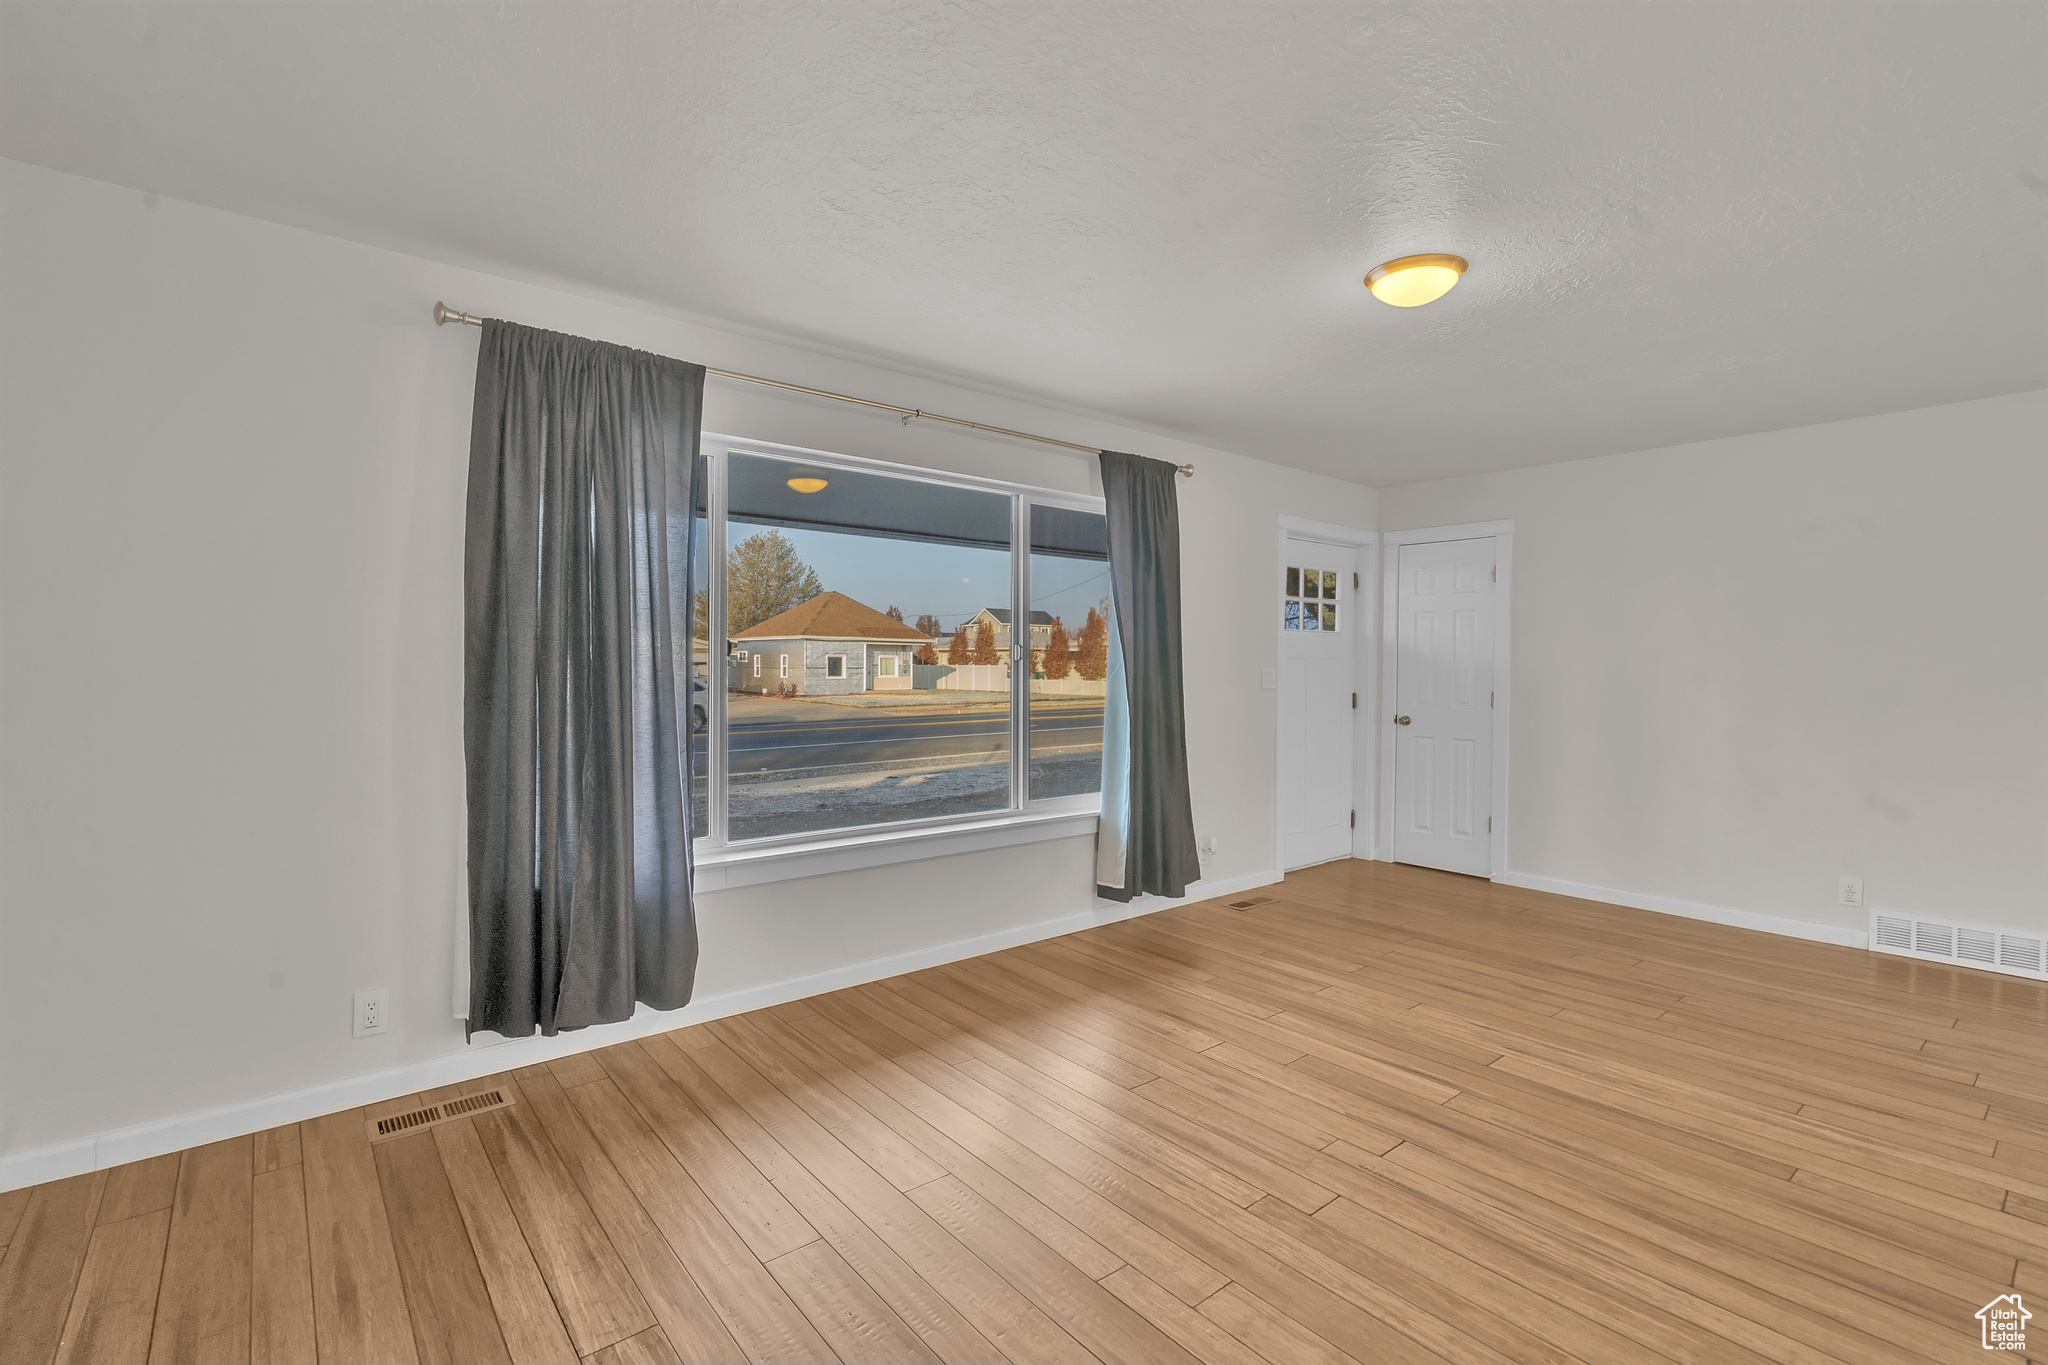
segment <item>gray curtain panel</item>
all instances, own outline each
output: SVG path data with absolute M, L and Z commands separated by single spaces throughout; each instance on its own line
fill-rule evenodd
M 1180 596 L 1180 548 L 1175 464 L 1104 450 L 1100 463 L 1106 508 L 1113 615 L 1103 761 L 1103 813 L 1098 839 L 1097 893 L 1105 899 L 1128 903 L 1138 893 L 1179 897 L 1200 875 L 1186 760 Z
M 691 894 L 689 675 L 690 548 L 704 369 L 642 352 L 491 320 L 484 324 L 476 381 L 467 507 L 465 720 L 471 961 L 470 1028 L 519 1037 L 627 1019 L 638 1000 L 667 1011 L 691 999 L 698 949 Z

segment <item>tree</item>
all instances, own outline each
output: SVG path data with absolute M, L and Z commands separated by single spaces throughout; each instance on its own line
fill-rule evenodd
M 932 642 L 928 640 L 917 650 L 914 656 L 914 663 L 922 665 L 934 665 L 939 662 L 939 658 Z
M 977 665 L 994 665 L 1001 661 L 996 649 L 996 628 L 992 625 L 981 625 L 976 628 L 973 651 L 970 662 Z
M 891 605 L 886 610 L 884 614 L 891 618 L 899 624 L 905 624 L 905 618 L 901 609 L 895 605 Z
M 967 637 L 967 627 L 964 622 L 953 634 L 947 652 L 946 662 L 950 665 L 965 665 L 969 660 L 969 647 Z
M 1098 681 L 1106 678 L 1108 665 L 1108 624 L 1102 612 L 1091 607 L 1080 635 L 1078 653 L 1075 661 L 1076 669 L 1084 680 Z
M 735 634 L 818 595 L 824 590 L 817 574 L 797 557 L 795 547 L 779 529 L 756 533 L 733 548 L 727 558 L 727 634 Z M 695 593 L 695 610 L 700 623 L 708 617 L 708 589 Z
M 1055 680 L 1067 678 L 1072 666 L 1072 653 L 1070 641 L 1060 617 L 1054 617 L 1042 658 L 1042 671 L 1047 679 Z
M 920 633 L 935 640 L 946 634 L 938 617 L 931 614 L 923 614 L 917 618 L 914 628 Z

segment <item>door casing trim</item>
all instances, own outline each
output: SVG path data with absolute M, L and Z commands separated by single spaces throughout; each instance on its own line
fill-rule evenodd
M 1359 716 L 1369 716 L 1376 705 L 1376 670 L 1371 666 L 1379 635 L 1376 629 L 1381 533 L 1282 514 L 1277 515 L 1275 577 L 1268 585 L 1280 581 L 1286 565 L 1288 539 L 1296 537 L 1349 546 L 1358 551 L 1359 586 L 1352 599 L 1362 627 L 1352 633 L 1353 678 L 1360 692 Z M 1351 834 L 1350 857 L 1368 859 L 1373 855 L 1377 822 L 1373 803 L 1376 735 L 1374 725 L 1353 723 L 1352 802 L 1360 817 Z M 1277 682 L 1283 636 L 1277 612 L 1269 612 L 1268 620 L 1274 633 L 1271 659 L 1277 683 L 1272 719 L 1274 744 L 1273 831 L 1274 866 L 1284 871 L 1285 839 L 1279 802 L 1282 778 L 1281 719 Z M 1282 596 L 1270 589 L 1265 595 L 1270 605 Z
M 1492 538 L 1497 572 L 1495 599 L 1495 670 L 1490 801 L 1489 880 L 1502 880 L 1508 867 L 1508 795 L 1511 689 L 1512 552 L 1513 524 L 1512 519 L 1381 532 L 1380 557 L 1396 557 L 1401 545 Z M 1398 571 L 1381 574 L 1378 639 L 1380 664 L 1376 696 L 1387 699 L 1376 714 L 1375 739 L 1377 782 L 1376 817 L 1371 858 L 1394 861 L 1395 740 L 1393 722 L 1398 642 Z

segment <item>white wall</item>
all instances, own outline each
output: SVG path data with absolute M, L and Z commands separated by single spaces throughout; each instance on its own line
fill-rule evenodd
M 1514 519 L 1513 704 L 1508 865 L 1512 872 L 1856 931 L 1868 913 L 1836 904 L 1838 877 L 1863 877 L 1867 904 L 2011 927 L 2048 928 L 2048 392 L 2040 392 L 1646 452 L 1382 490 L 1383 530 Z
M 1200 465 L 1182 488 L 1191 759 L 1197 825 L 1222 843 L 1205 872 L 1215 882 L 1271 869 L 1273 697 L 1259 682 L 1274 647 L 1269 570 L 1277 512 L 1373 525 L 1373 490 L 1148 435 L 1082 416 L 22 165 L 2 162 L 0 499 L 0 1154 L 460 1053 L 464 1040 L 448 1009 L 458 839 L 462 495 L 477 331 L 430 324 L 432 301 L 702 361 Z M 838 875 L 829 905 L 799 881 L 705 896 L 700 1000 L 1043 921 L 1092 906 L 1090 839 L 971 854 L 961 882 L 987 889 L 977 912 L 919 907 L 900 888 L 931 875 L 901 867 Z M 706 397 L 706 429 L 1080 491 L 1097 487 L 1091 460 L 715 381 Z M 371 985 L 392 988 L 392 1028 L 381 1038 L 349 1037 L 350 994 Z

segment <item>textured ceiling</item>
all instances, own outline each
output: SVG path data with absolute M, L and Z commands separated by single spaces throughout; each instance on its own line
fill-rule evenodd
M 1400 3 L 909 3 L 262 4 L 5 4 L 0 154 L 359 240 L 582 284 L 1377 485 L 1574 458 L 2048 386 L 2048 29 L 2040 3 Z M 1379 305 L 1358 281 L 1380 259 L 1428 249 L 1463 253 L 1473 269 L 1451 296 L 1420 311 Z

